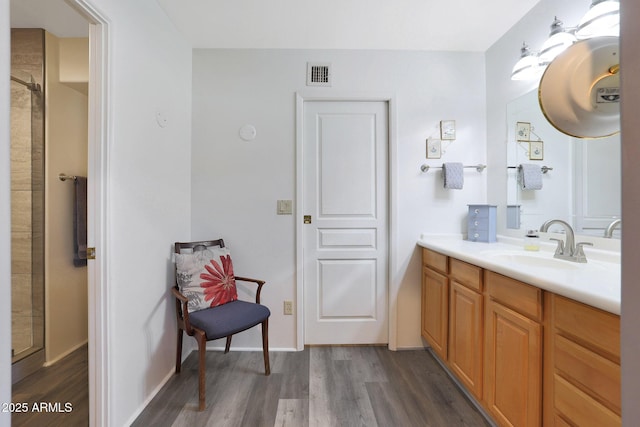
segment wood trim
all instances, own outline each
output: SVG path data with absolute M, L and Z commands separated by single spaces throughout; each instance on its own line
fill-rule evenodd
M 608 409 L 560 376 L 555 374 L 554 381 L 555 392 L 554 401 L 556 410 L 565 418 L 571 421 L 572 424 L 580 426 L 596 426 L 600 427 L 617 426 L 621 425 L 621 417 Z
M 493 299 L 497 301 L 519 313 L 539 322 L 542 322 L 542 290 L 538 288 L 500 274 L 485 269 L 485 279 L 486 293 Z
M 554 324 L 559 333 L 572 339 L 582 345 L 620 365 L 620 317 L 604 311 L 564 297 L 556 296 L 554 307 Z
M 424 248 L 422 254 L 423 265 L 427 266 L 434 270 L 438 271 L 446 275 L 449 273 L 448 262 L 448 257 L 434 251 Z
M 447 361 L 448 351 L 448 311 L 449 305 L 448 278 L 440 273 L 423 266 L 422 293 L 422 305 L 423 307 L 421 316 L 422 324 L 422 335 L 431 346 L 434 352 L 444 360 Z
M 449 262 L 450 276 L 458 282 L 478 292 L 482 292 L 483 288 L 483 268 L 453 258 L 449 258 Z
M 465 386 L 478 400 L 482 400 L 483 376 L 483 330 L 484 324 L 483 295 L 453 281 L 450 286 L 449 333 L 448 361 L 451 369 Z
M 489 298 L 486 302 L 485 327 L 485 359 L 484 382 L 484 401 L 488 410 L 500 425 L 513 426 L 539 426 L 541 422 L 542 329 L 541 325 Z

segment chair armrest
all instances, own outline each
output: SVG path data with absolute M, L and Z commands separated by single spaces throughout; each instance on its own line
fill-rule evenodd
M 176 313 L 178 322 L 183 322 L 183 328 L 188 335 L 193 335 L 193 330 L 190 324 L 189 318 L 188 305 L 188 298 L 183 295 L 175 286 L 171 288 L 172 293 L 176 299 Z
M 259 304 L 260 302 L 260 296 L 262 287 L 266 282 L 262 280 L 255 279 L 238 276 L 234 276 L 236 280 L 244 281 L 256 283 L 258 287 L 256 293 L 256 303 Z
M 185 297 L 179 290 L 174 287 L 172 287 L 171 290 L 174 296 L 183 303 L 188 303 L 188 298 Z

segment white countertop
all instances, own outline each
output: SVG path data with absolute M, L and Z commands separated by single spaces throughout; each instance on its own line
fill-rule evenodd
M 593 249 L 587 246 L 584 250 L 588 261 L 584 264 L 556 259 L 558 267 L 521 263 L 510 262 L 508 257 L 492 256 L 492 254 L 513 254 L 517 256 L 525 255 L 535 258 L 553 258 L 556 243 L 548 241 L 545 236 L 541 237 L 540 252 L 525 251 L 521 239 L 499 236 L 497 243 L 486 243 L 463 240 L 462 235 L 437 235 L 423 234 L 418 241 L 418 245 L 467 262 L 555 293 L 616 314 L 620 315 L 621 281 L 620 256 L 618 252 Z

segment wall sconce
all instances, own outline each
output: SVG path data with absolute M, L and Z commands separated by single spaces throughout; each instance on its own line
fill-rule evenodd
M 539 79 L 548 64 L 566 49 L 579 40 L 605 36 L 619 36 L 619 0 L 592 0 L 591 7 L 583 17 L 577 27 L 565 28 L 562 21 L 555 17 L 551 27 L 549 38 L 545 41 L 539 51 L 532 53 L 527 46 L 524 42 L 521 50 L 521 57 L 512 69 L 511 80 L 534 80 Z

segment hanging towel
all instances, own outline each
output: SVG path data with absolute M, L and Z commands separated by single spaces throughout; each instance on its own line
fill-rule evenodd
M 87 178 L 83 177 L 77 176 L 74 183 L 74 195 L 73 218 L 74 242 L 74 256 L 73 263 L 75 267 L 87 266 Z
M 463 189 L 464 180 L 463 169 L 464 167 L 462 163 L 449 162 L 443 164 L 442 169 L 442 173 L 444 181 L 444 189 Z
M 518 168 L 518 177 L 522 190 L 538 190 L 542 189 L 543 184 L 542 177 L 542 171 L 540 166 L 533 164 L 520 164 Z

